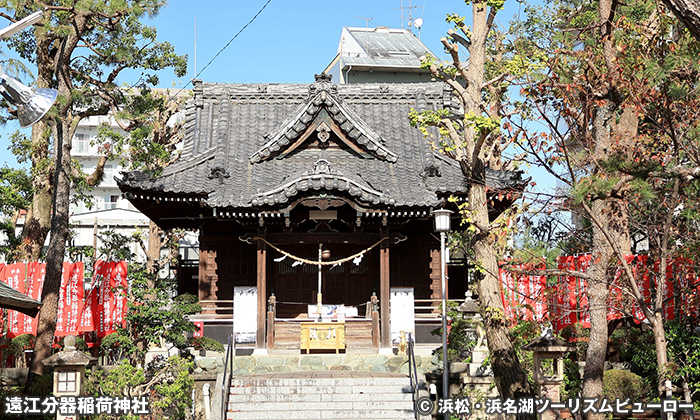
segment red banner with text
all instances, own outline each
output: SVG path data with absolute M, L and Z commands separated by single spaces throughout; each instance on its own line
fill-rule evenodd
M 95 266 L 93 282 L 87 287 L 84 283 L 84 264 L 80 262 L 63 264 L 62 275 L 58 305 L 56 329 L 55 336 L 60 337 L 70 334 L 77 335 L 83 332 L 97 332 L 100 338 L 125 325 L 127 309 L 127 292 L 128 286 L 126 261 L 112 262 L 98 261 Z M 40 262 L 0 264 L 0 281 L 40 302 L 46 273 L 46 263 Z M 36 335 L 38 317 L 33 318 L 13 310 L 8 310 L 6 319 L 8 339 L 26 333 Z M 4 328 L 0 319 L 0 326 Z
M 515 265 L 500 269 L 501 288 L 506 317 L 516 322 L 520 320 L 550 321 L 555 332 L 567 326 L 578 322 L 585 327 L 590 327 L 589 303 L 587 294 L 588 281 L 581 276 L 575 276 L 575 272 L 586 273 L 592 264 L 591 254 L 574 256 L 564 256 L 557 259 L 558 270 L 570 271 L 572 275 L 560 275 L 556 284 L 547 286 L 546 276 L 518 274 L 523 272 L 536 273 L 538 267 L 522 265 Z M 664 285 L 663 308 L 665 319 L 674 319 L 680 317 L 700 317 L 700 271 L 692 261 L 680 258 L 668 263 Z M 629 293 L 630 287 L 629 280 L 620 266 L 610 283 L 608 302 L 608 321 L 625 317 L 634 317 L 640 321 L 645 319 L 643 311 Z M 650 304 L 656 293 L 656 283 L 653 279 L 659 271 L 659 262 L 651 263 L 647 255 L 631 256 L 625 257 L 644 301 Z

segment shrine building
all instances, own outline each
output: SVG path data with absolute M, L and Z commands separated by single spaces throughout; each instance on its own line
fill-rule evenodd
M 182 228 L 199 232 L 199 260 L 196 268 L 179 268 L 179 291 L 197 294 L 204 309 L 198 320 L 203 323 L 204 335 L 224 341 L 234 331 L 237 343 L 248 342 L 257 349 L 297 351 L 320 348 L 344 352 L 376 351 L 394 346 L 401 331 L 411 332 L 419 343 L 440 341 L 428 333 L 439 326 L 440 280 L 440 241 L 433 228 L 432 209 L 456 206 L 447 200 L 451 195 L 465 201 L 468 184 L 456 161 L 437 152 L 438 131 L 429 131 L 429 137 L 410 124 L 408 112 L 449 108 L 459 111 L 450 91 L 441 83 L 386 84 L 380 83 L 336 85 L 323 73 L 311 84 L 219 84 L 194 81 L 194 97 L 187 103 L 183 145 L 180 158 L 155 178 L 140 172 L 127 172 L 118 183 L 126 199 L 163 229 Z M 520 173 L 488 170 L 487 181 L 493 204 L 493 217 L 512 203 L 504 191 L 522 191 L 525 182 Z M 449 267 L 448 295 L 450 299 L 462 300 L 467 287 L 466 268 L 454 264 Z M 313 347 L 321 330 L 329 336 L 321 347 Z M 455 211 L 454 229 L 463 228 Z

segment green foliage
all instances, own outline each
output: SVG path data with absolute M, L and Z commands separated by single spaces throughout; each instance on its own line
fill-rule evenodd
M 151 366 L 146 370 L 133 366 L 125 360 L 107 373 L 101 370 L 90 371 L 86 372 L 85 393 L 94 397 L 102 396 L 143 395 L 148 398 L 150 412 L 149 419 L 169 418 L 174 419 L 185 419 L 191 407 L 191 393 L 194 386 L 194 380 L 192 376 L 193 363 L 178 357 L 172 357 L 163 363 L 158 363 Z M 97 420 L 133 420 L 145 418 L 131 415 L 115 416 L 102 415 L 93 417 Z
M 121 331 L 109 334 L 102 339 L 100 343 L 99 351 L 101 355 L 106 357 L 107 364 L 116 364 L 122 362 L 127 355 L 136 353 L 138 351 L 131 337 Z
M 603 387 L 602 396 L 610 401 L 617 399 L 623 400 L 628 399 L 631 401 L 640 401 L 648 392 L 647 387 L 641 377 L 627 370 L 612 369 L 604 372 L 603 379 Z
M 147 263 L 129 262 L 128 269 L 128 277 L 130 286 L 126 327 L 103 339 L 111 338 L 103 349 L 117 359 L 127 355 L 136 363 L 141 363 L 151 343 L 159 345 L 163 341 L 183 351 L 188 345 L 186 335 L 195 331 L 195 325 L 189 320 L 189 316 L 201 312 L 197 297 L 189 294 L 174 296 L 177 289 L 177 279 L 171 274 L 161 276 L 156 269 L 150 270 Z M 140 231 L 130 237 L 110 230 L 100 235 L 102 245 L 99 250 L 99 257 L 106 260 L 121 260 L 132 261 L 136 259 L 131 250 L 134 244 L 144 245 Z M 176 240 L 174 244 L 166 244 L 166 246 L 177 246 Z
M 445 136 L 449 133 L 441 126 L 442 120 L 450 118 L 451 113 L 448 109 L 432 110 L 428 110 L 419 112 L 414 109 L 409 110 L 409 120 L 412 127 L 417 127 L 425 137 L 432 137 L 428 130 L 428 127 L 439 127 L 441 136 Z
M 4 166 L 0 168 L 0 213 L 5 214 L 10 214 L 19 209 L 26 209 L 31 201 L 32 195 L 32 185 L 30 175 L 23 169 L 11 168 Z
M 9 348 L 11 353 L 16 357 L 24 358 L 24 350 L 33 350 L 36 337 L 31 334 L 25 333 L 15 337 L 10 340 Z
M 146 377 L 143 369 L 132 366 L 128 361 L 124 360 L 115 368 L 107 372 L 100 370 L 96 370 L 86 374 L 85 391 L 87 395 L 101 395 L 118 396 L 122 395 L 125 389 L 133 388 L 146 382 Z
M 577 398 L 580 394 L 583 384 L 583 379 L 580 374 L 580 367 L 578 361 L 568 358 L 563 359 L 564 365 L 564 377 L 562 393 L 562 401 Z
M 667 321 L 664 325 L 668 350 L 668 357 L 669 363 L 666 367 L 667 377 L 679 387 L 683 381 L 687 382 L 696 403 L 700 400 L 700 338 L 693 332 L 694 321 L 684 323 L 675 321 Z M 621 359 L 630 363 L 632 372 L 638 374 L 644 382 L 649 398 L 657 397 L 656 393 L 657 381 L 657 366 L 653 332 L 649 330 L 642 331 L 637 328 L 619 328 L 611 337 L 614 342 L 620 344 Z
M 697 321 L 687 323 L 671 322 L 665 324 L 666 337 L 669 349 L 669 372 L 676 382 L 687 381 L 689 389 L 695 394 L 694 400 L 696 404 L 700 403 L 700 337 L 692 328 L 697 325 Z
M 32 182 L 29 173 L 24 169 L 17 169 L 4 166 L 0 168 L 0 236 L 4 236 L 6 240 L 0 241 L 0 255 L 5 255 L 6 259 L 11 260 L 15 259 L 14 253 L 20 243 L 20 239 L 15 236 L 15 224 L 12 216 L 15 216 L 20 209 L 28 209 L 33 195 Z
M 195 325 L 189 320 L 188 316 L 201 312 L 197 297 L 189 294 L 184 294 L 171 298 L 171 292 L 178 286 L 175 278 L 154 278 L 158 275 L 149 273 L 144 264 L 131 263 L 130 268 L 131 276 L 131 295 L 127 317 L 127 329 L 134 340 L 148 344 L 160 342 L 161 338 L 182 351 L 188 346 L 185 334 L 195 332 Z
M 474 127 L 477 132 L 484 135 L 500 129 L 500 119 L 481 115 L 467 114 L 465 115 L 464 119 L 467 124 Z
M 471 351 L 476 344 L 477 338 L 475 332 L 475 325 L 471 320 L 463 319 L 462 313 L 457 310 L 459 302 L 447 301 L 447 323 L 448 327 L 447 346 L 447 357 L 449 362 L 471 362 Z M 443 356 L 442 345 L 433 351 L 433 354 L 438 357 L 438 361 L 442 362 Z M 430 331 L 432 335 L 442 336 L 442 327 Z M 441 311 L 442 305 L 439 306 Z
M 101 245 L 98 249 L 98 255 L 100 259 L 107 261 L 131 261 L 136 259 L 136 255 L 132 251 L 132 247 L 134 242 L 134 238 L 120 233 L 112 229 L 104 231 L 97 234 L 100 241 Z
M 532 384 L 534 380 L 532 374 L 534 371 L 533 352 L 529 351 L 525 351 L 521 348 L 540 335 L 540 325 L 533 321 L 520 320 L 510 329 L 510 336 L 519 359 L 528 377 L 529 382 Z
M 166 417 L 176 419 L 181 419 L 185 418 L 191 406 L 191 393 L 194 386 L 194 379 L 191 373 L 193 368 L 193 363 L 177 357 L 168 359 L 169 365 L 167 369 L 170 371 L 170 381 L 159 384 L 154 388 L 160 397 L 152 402 L 152 406 L 153 414 L 161 418 Z
M 31 396 L 44 395 L 50 395 L 53 391 L 53 373 L 49 372 L 36 378 L 34 382 L 27 390 L 26 394 Z
M 207 350 L 217 352 L 224 352 L 225 350 L 224 346 L 220 343 L 212 338 L 206 337 L 200 336 L 202 337 L 190 337 L 188 340 L 188 347 L 192 347 L 196 350 Z

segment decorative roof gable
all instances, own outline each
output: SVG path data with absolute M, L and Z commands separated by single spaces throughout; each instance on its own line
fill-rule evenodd
M 324 74 L 316 75 L 316 83 L 309 86 L 309 98 L 288 117 L 282 123 L 279 127 L 265 136 L 268 141 L 259 149 L 249 157 L 249 161 L 254 164 L 275 156 L 281 158 L 295 150 L 302 144 L 317 138 L 321 144 L 327 143 L 332 132 L 349 148 L 361 156 L 372 157 L 390 162 L 396 162 L 397 154 L 388 149 L 384 144 L 384 139 L 375 131 L 354 111 L 340 100 L 337 95 L 338 86 L 329 82 L 331 76 Z
M 375 204 L 385 204 L 394 205 L 396 201 L 385 194 L 344 175 L 342 172 L 331 166 L 330 162 L 324 159 L 319 159 L 314 163 L 312 168 L 304 172 L 299 176 L 292 179 L 267 191 L 257 193 L 251 199 L 251 205 L 258 206 L 285 203 L 291 198 L 307 190 L 327 190 L 346 191 L 352 196 L 363 202 Z

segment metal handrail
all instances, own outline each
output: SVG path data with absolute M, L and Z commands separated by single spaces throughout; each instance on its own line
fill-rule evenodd
M 226 357 L 224 363 L 223 381 L 222 385 L 221 394 L 221 414 L 220 419 L 226 419 L 226 409 L 228 404 L 228 400 L 229 392 L 226 392 L 226 388 L 230 388 L 230 378 L 227 377 L 228 368 L 230 363 L 232 366 L 232 363 L 234 352 L 231 351 L 233 347 L 232 343 L 233 339 L 233 334 L 229 335 Z M 231 374 L 234 369 L 231 368 Z
M 413 398 L 414 412 L 416 420 L 418 420 L 418 413 L 416 405 L 418 398 L 418 393 L 419 391 L 418 386 L 417 365 L 414 352 L 414 341 L 411 333 L 409 331 L 408 336 L 408 344 L 407 348 L 408 358 L 408 365 L 409 375 L 411 386 L 413 391 L 412 396 Z

